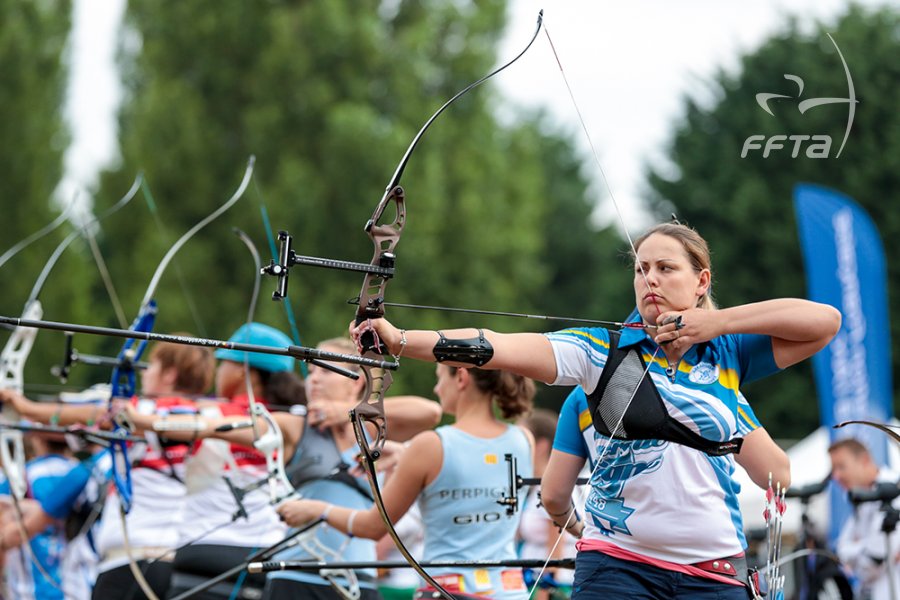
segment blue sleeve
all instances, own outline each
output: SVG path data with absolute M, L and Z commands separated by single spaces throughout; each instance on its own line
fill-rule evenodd
M 771 337 L 767 335 L 751 334 L 740 334 L 735 336 L 740 372 L 740 383 L 742 384 L 758 380 L 773 374 L 780 370 L 775 363 Z
M 10 487 L 8 482 L 9 481 L 4 478 L 0 484 L 0 495 L 6 495 L 6 496 L 10 495 Z
M 553 445 L 553 449 L 587 459 L 588 453 L 582 434 L 582 413 L 587 412 L 587 400 L 584 392 L 580 386 L 574 388 L 565 401 L 560 413 Z
M 47 514 L 58 519 L 64 518 L 70 513 L 78 498 L 83 492 L 91 477 L 94 461 L 90 459 L 75 465 L 64 477 L 46 478 L 35 481 L 32 487 L 32 494 Z

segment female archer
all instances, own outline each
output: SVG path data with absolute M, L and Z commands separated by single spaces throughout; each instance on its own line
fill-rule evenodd
M 161 434 L 129 448 L 129 458 L 133 463 L 133 503 L 127 515 L 119 516 L 119 499 L 114 488 L 106 497 L 103 516 L 93 536 L 100 562 L 91 597 L 106 600 L 145 597 L 149 593 L 163 598 L 168 590 L 172 569 L 171 560 L 159 560 L 176 541 L 183 523 L 182 512 L 187 494 L 184 481 L 190 447 L 187 443 L 169 440 Z M 161 342 L 155 345 L 149 355 L 148 367 L 141 372 L 141 395 L 123 400 L 136 415 L 157 415 L 197 410 L 193 398 L 207 391 L 212 383 L 215 363 L 210 349 Z M 0 401 L 9 403 L 22 416 L 31 420 L 56 425 L 108 423 L 109 419 L 101 405 L 35 402 L 9 390 L 1 390 Z M 91 468 L 74 470 L 54 489 L 52 513 L 68 511 L 92 477 Z
M 255 492 L 254 504 L 246 507 L 254 520 L 268 514 L 277 525 L 270 528 L 280 536 L 284 534 L 282 523 L 276 519 L 273 504 L 282 501 L 295 490 L 304 496 L 325 499 L 348 506 L 365 507 L 371 502 L 368 483 L 348 473 L 359 451 L 347 412 L 359 402 L 365 379 L 353 380 L 317 365 L 311 365 L 305 384 L 304 410 L 271 413 L 271 423 L 258 415 L 251 417 L 254 427 L 249 427 L 244 360 L 248 361 L 257 399 L 263 398 L 258 370 L 268 366 L 269 373 L 276 367 L 270 355 L 219 349 L 215 355 L 223 360 L 218 369 L 217 389 L 221 395 L 242 399 L 243 409 L 216 416 L 204 414 L 200 427 L 193 431 L 177 430 L 195 421 L 190 417 L 167 417 L 167 426 L 176 429 L 168 434 L 176 438 L 203 440 L 204 444 L 228 441 L 238 454 L 255 455 L 258 440 L 278 434 L 285 468 L 278 481 L 267 481 L 273 494 L 266 498 L 262 490 Z M 337 574 L 325 577 L 311 573 L 278 573 L 256 580 L 260 596 L 267 599 L 302 597 L 341 599 L 338 589 L 353 593 L 363 600 L 378 598 L 373 571 L 355 574 L 355 582 Z M 313 540 L 279 554 L 277 558 L 323 560 L 323 552 L 331 560 L 367 561 L 375 559 L 374 544 L 365 539 L 352 539 L 330 528 L 316 528 Z M 436 424 L 440 417 L 439 407 L 433 402 L 413 396 L 386 398 L 385 407 L 392 439 L 402 441 Z M 246 341 L 248 332 L 252 343 L 267 345 L 290 345 L 290 339 L 277 337 L 274 329 L 254 323 L 243 327 L 231 337 L 233 341 Z M 348 338 L 336 338 L 319 343 L 318 349 L 352 354 L 356 348 Z M 212 563 L 207 567 L 208 575 L 223 571 L 231 565 L 221 563 L 222 552 L 203 551 Z M 234 501 L 229 492 L 218 494 L 230 509 L 207 510 L 207 521 L 222 520 L 222 512 L 229 512 Z M 141 429 L 159 428 L 160 418 L 132 415 L 135 425 Z M 257 484 L 266 480 L 264 457 L 253 477 Z M 233 536 L 234 542 L 258 539 L 261 534 L 236 537 L 226 529 L 219 534 Z M 200 522 L 203 512 L 194 512 L 193 521 Z M 270 390 L 274 387 L 271 376 L 265 376 Z M 258 544 L 263 547 L 273 544 L 277 539 Z M 198 532 L 209 527 L 192 525 Z M 251 550 L 244 547 L 243 559 Z M 272 336 L 267 342 L 262 333 Z M 353 372 L 358 367 L 346 365 Z M 291 481 L 279 486 L 286 478 Z
M 634 245 L 634 291 L 637 311 L 620 333 L 600 328 L 569 329 L 549 334 L 502 334 L 486 330 L 404 331 L 381 318 L 350 327 L 355 338 L 373 329 L 392 354 L 458 366 L 508 370 L 554 385 L 579 386 L 581 395 L 568 401 L 560 421 L 554 449 L 542 483 L 543 505 L 559 526 L 580 535 L 573 597 L 710 598 L 746 599 L 747 572 L 742 562 L 745 543 L 732 473 L 735 461 L 747 470 L 756 484 L 766 487 L 769 475 L 784 488 L 790 484 L 789 462 L 758 422 L 738 389 L 741 384 L 773 374 L 818 352 L 840 329 L 841 315 L 834 307 L 799 299 L 784 298 L 720 309 L 713 304 L 711 267 L 707 242 L 693 230 L 681 224 L 662 224 L 647 231 Z M 572 506 L 571 493 L 579 471 L 588 457 L 595 463 L 583 522 Z
M 508 465 L 504 459 L 506 454 L 515 457 L 519 475 L 531 477 L 533 458 L 533 436 L 522 428 L 505 422 L 494 415 L 495 405 L 505 419 L 514 419 L 530 411 L 535 388 L 532 380 L 511 373 L 437 365 L 435 390 L 445 413 L 455 415 L 455 423 L 416 435 L 402 454 L 384 489 L 383 502 L 393 522 L 399 520 L 417 499 L 424 527 L 424 559 L 444 561 L 500 560 L 516 558 L 514 543 L 521 512 L 504 510 L 497 502 L 508 481 Z M 457 598 L 491 598 L 509 600 L 524 600 L 528 595 L 520 568 L 484 568 L 460 566 L 431 571 L 437 582 Z M 315 500 L 296 500 L 283 505 L 278 511 L 289 525 L 299 526 L 322 515 L 331 526 L 354 536 L 379 540 L 386 532 L 385 524 L 377 508 L 351 509 Z M 424 587 L 415 597 L 430 597 L 434 590 Z M 524 491 L 516 498 L 520 504 L 524 501 Z

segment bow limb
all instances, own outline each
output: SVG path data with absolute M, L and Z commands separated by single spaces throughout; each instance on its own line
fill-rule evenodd
M 516 62 L 533 44 L 542 27 L 543 15 L 543 10 L 538 15 L 535 31 L 522 51 L 513 58 L 458 92 L 441 106 L 423 125 L 411 142 L 397 167 L 371 217 L 364 228 L 375 246 L 371 266 L 392 271 L 396 256 L 395 251 L 406 222 L 405 194 L 400 182 L 403 172 L 420 140 L 436 118 L 457 99 Z M 376 437 L 371 447 L 363 436 L 358 438 L 361 447 L 373 460 L 377 459 L 384 444 L 386 431 L 383 401 L 385 392 L 391 384 L 391 376 L 387 373 L 378 373 L 364 368 L 367 384 L 363 399 L 351 414 L 354 420 L 360 420 L 373 424 L 376 429 Z M 371 271 L 366 273 L 360 294 L 355 320 L 358 325 L 368 319 L 384 317 L 385 290 L 391 275 Z M 377 341 L 371 332 L 365 332 L 360 339 L 361 353 L 365 358 L 386 354 L 386 348 Z M 395 208 L 395 217 L 390 223 L 380 223 L 385 212 L 392 203 Z M 362 433 L 363 427 L 354 427 Z
M 201 229 L 233 206 L 243 195 L 248 185 L 254 169 L 255 157 L 251 155 L 238 188 L 227 201 L 181 236 L 169 249 L 157 266 L 143 297 L 137 316 L 132 324 L 131 329 L 135 331 L 149 332 L 152 328 L 157 308 L 153 298 L 160 280 L 170 262 L 183 245 Z M 116 396 L 129 397 L 135 392 L 134 363 L 139 360 L 147 344 L 147 339 L 136 343 L 132 338 L 124 343 L 119 354 L 120 366 L 113 371 L 113 384 L 114 390 L 110 400 Z
M 248 186 L 253 173 L 255 162 L 255 156 L 250 156 L 244 174 L 238 188 L 229 199 L 212 213 L 196 224 L 178 239 L 167 252 L 158 266 L 145 293 L 142 305 L 147 304 L 153 297 L 161 276 L 174 256 L 191 237 L 230 208 L 242 197 Z
M 0 354 L 0 388 L 13 390 L 21 394 L 24 388 L 23 376 L 25 363 L 33 346 L 37 330 L 33 328 L 16 327 Z M 45 264 L 32 289 L 23 309 L 22 319 L 31 320 L 38 320 L 43 316 L 42 306 L 38 297 L 50 272 L 65 249 L 87 228 L 126 205 L 135 196 L 140 179 L 139 175 L 130 189 L 115 205 L 101 215 L 90 220 L 79 230 L 73 231 L 58 245 Z
M 138 314 L 129 329 L 130 332 L 150 333 L 153 329 L 158 307 L 153 299 L 159 282 L 171 260 L 184 244 L 200 230 L 235 204 L 242 196 L 248 185 L 253 172 L 255 157 L 251 156 L 238 188 L 227 201 L 181 236 L 168 250 L 158 265 L 144 294 Z M 128 454 L 128 443 L 124 440 L 115 440 L 110 443 L 109 450 L 112 461 L 112 476 L 120 502 L 120 517 L 123 534 L 123 544 L 132 574 L 144 594 L 151 600 L 158 600 L 134 558 L 127 531 L 127 515 L 133 503 L 133 489 L 131 473 L 131 460 Z M 135 367 L 147 345 L 147 338 L 140 341 L 130 338 L 124 343 L 119 353 L 112 375 L 112 389 L 107 408 L 112 411 L 112 403 L 115 398 L 127 398 L 133 396 L 136 390 Z M 140 177 L 132 187 L 131 194 L 136 193 L 140 186 Z M 114 431 L 122 430 L 123 425 L 114 419 Z
M 201 229 L 225 212 L 241 198 L 247 187 L 253 172 L 255 157 L 251 155 L 238 188 L 227 201 L 181 236 L 169 249 L 158 265 L 145 292 L 137 316 L 130 327 L 132 331 L 151 332 L 157 309 L 153 298 L 160 280 L 170 262 L 181 247 Z M 113 384 L 114 390 L 110 401 L 115 397 L 130 397 L 135 391 L 134 363 L 139 360 L 147 344 L 147 339 L 136 343 L 132 338 L 124 343 L 119 355 L 120 365 L 113 371 Z
M 894 441 L 900 444 L 900 434 L 895 429 L 898 427 L 875 422 L 863 420 L 848 420 L 833 426 L 836 429 L 853 424 L 869 426 L 879 430 L 891 437 Z
M 29 245 L 47 235 L 64 223 L 69 218 L 70 214 L 76 203 L 77 193 L 66 206 L 62 213 L 55 218 L 52 222 L 27 237 L 14 245 L 0 256 L 0 267 L 15 255 Z

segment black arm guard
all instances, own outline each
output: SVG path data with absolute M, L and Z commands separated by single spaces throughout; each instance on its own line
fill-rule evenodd
M 442 332 L 438 331 L 440 337 L 433 350 L 433 354 L 437 362 L 441 363 L 447 361 L 469 364 L 480 367 L 486 363 L 492 358 L 494 353 L 493 348 L 484 336 L 483 330 L 478 329 L 478 337 L 466 339 L 447 339 Z

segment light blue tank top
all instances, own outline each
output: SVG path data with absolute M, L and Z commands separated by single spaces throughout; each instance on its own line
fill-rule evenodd
M 508 464 L 504 456 L 511 453 L 517 460 L 518 476 L 532 477 L 531 449 L 525 434 L 519 427 L 510 425 L 502 435 L 488 439 L 476 437 L 451 426 L 440 427 L 436 430 L 443 444 L 443 463 L 438 477 L 422 491 L 419 502 L 425 528 L 424 561 L 516 559 L 515 536 L 521 516 L 521 509 L 512 515 L 507 515 L 506 507 L 496 501 L 509 493 Z M 449 578 L 461 583 L 461 592 L 505 600 L 519 600 L 527 597 L 527 590 L 522 582 L 521 569 L 502 568 L 486 569 L 443 568 L 427 570 L 433 575 L 459 574 L 460 578 Z M 518 492 L 520 507 L 524 506 L 525 488 Z

